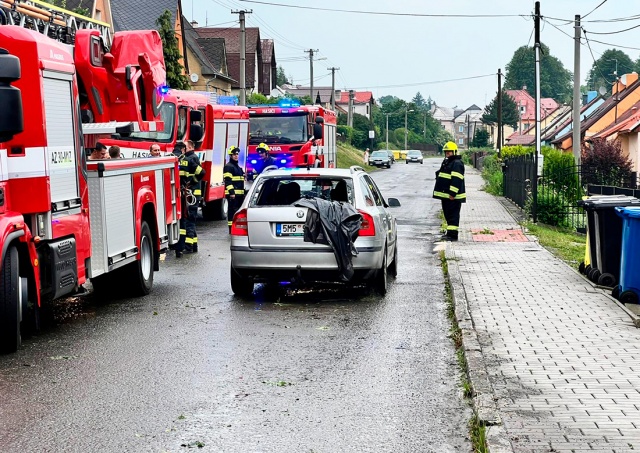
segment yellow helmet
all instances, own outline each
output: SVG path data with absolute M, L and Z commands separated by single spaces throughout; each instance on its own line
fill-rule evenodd
M 265 143 L 260 143 L 257 147 L 257 152 L 260 153 L 262 149 L 263 150 L 266 152 L 270 152 L 270 150 L 269 146 Z
M 231 146 L 227 149 L 227 153 L 228 155 L 239 154 L 240 151 L 238 147 L 236 146 Z
M 451 151 L 455 156 L 458 152 L 458 148 L 457 145 L 453 142 L 452 141 L 448 141 L 444 146 L 443 148 L 443 152 Z

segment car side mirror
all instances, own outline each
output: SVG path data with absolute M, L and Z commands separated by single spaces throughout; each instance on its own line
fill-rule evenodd
M 317 124 L 317 123 L 313 125 L 313 136 L 315 140 L 319 140 L 323 139 L 323 128 L 322 124 Z
M 400 201 L 396 198 L 388 198 L 387 201 L 389 207 L 400 207 L 401 205 Z
M 24 129 L 21 90 L 11 86 L 11 82 L 20 79 L 21 73 L 20 60 L 16 57 L 10 54 L 5 50 L 0 48 L 0 105 L 2 105 L 2 109 L 0 109 L 0 142 L 10 141 L 14 135 L 23 132 Z

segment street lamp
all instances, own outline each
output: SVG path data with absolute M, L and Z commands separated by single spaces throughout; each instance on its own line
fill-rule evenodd
M 408 112 L 414 112 L 414 110 L 405 109 L 405 138 L 404 149 L 406 152 L 407 148 L 407 139 L 408 133 L 407 124 L 407 120 Z

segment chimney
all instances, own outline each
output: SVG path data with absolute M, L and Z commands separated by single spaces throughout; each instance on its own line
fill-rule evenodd
M 191 24 L 193 28 L 198 28 L 198 22 L 195 20 L 191 21 L 190 24 Z

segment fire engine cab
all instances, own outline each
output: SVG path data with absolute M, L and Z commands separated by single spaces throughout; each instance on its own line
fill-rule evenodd
M 119 145 L 124 157 L 147 157 L 152 144 L 158 144 L 165 154 L 170 154 L 178 141 L 192 140 L 195 144 L 195 150 L 206 173 L 203 190 L 203 199 L 202 213 L 205 220 L 222 220 L 227 218 L 227 202 L 224 191 L 223 168 L 226 162 L 226 150 L 232 145 L 240 148 L 239 163 L 244 169 L 247 156 L 249 125 L 249 111 L 247 107 L 241 106 L 216 104 L 210 93 L 165 89 L 163 97 L 163 102 L 158 112 L 164 125 L 163 131 L 144 131 L 114 135 L 102 143 Z
M 26 20 L 33 30 L 20 25 L 0 25 L 0 203 L 0 352 L 13 352 L 21 345 L 21 335 L 38 326 L 38 308 L 46 302 L 75 292 L 90 278 L 97 293 L 118 285 L 131 295 L 147 295 L 152 288 L 154 271 L 158 270 L 160 253 L 178 240 L 180 208 L 177 183 L 179 175 L 175 157 L 87 161 L 85 147 L 106 136 L 162 129 L 163 123 L 154 115 L 162 101 L 157 94 L 157 80 L 164 80 L 164 61 L 157 58 L 157 50 L 133 47 L 141 42 L 161 44 L 156 31 L 142 32 L 127 46 L 127 36 L 114 36 L 113 41 L 124 40 L 107 53 L 99 31 L 79 28 L 74 34 L 76 48 L 47 36 L 46 29 Z M 77 58 L 84 53 L 96 70 L 94 77 L 104 85 L 81 79 L 83 69 Z M 126 61 L 118 49 L 136 57 L 137 62 Z M 97 118 L 110 121 L 82 123 Z M 80 42 L 87 44 L 87 48 L 77 48 Z

